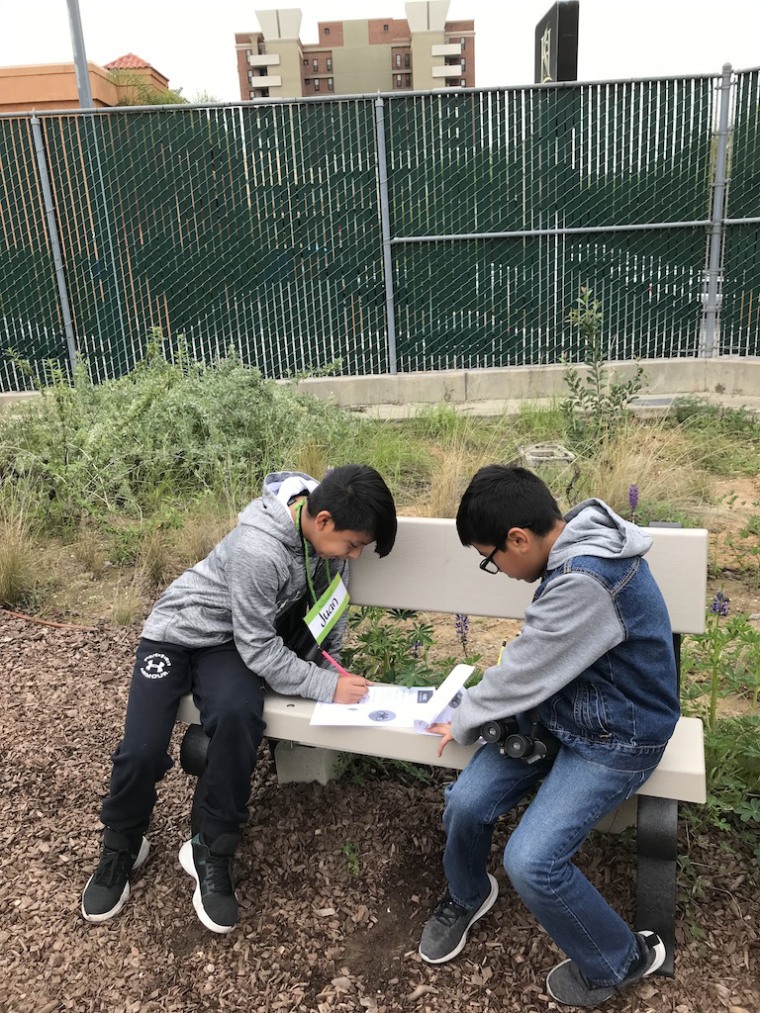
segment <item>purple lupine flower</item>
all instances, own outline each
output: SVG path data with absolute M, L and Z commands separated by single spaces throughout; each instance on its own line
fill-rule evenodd
M 729 611 L 729 598 L 724 595 L 722 591 L 718 591 L 715 595 L 710 607 L 710 613 L 720 616 L 727 616 Z
M 422 645 L 420 640 L 415 640 L 410 647 L 410 655 L 414 658 L 419 658 Z
M 629 506 L 632 514 L 634 514 L 638 506 L 639 500 L 639 489 L 637 485 L 629 485 L 628 496 Z
M 465 652 L 467 652 L 469 628 L 469 615 L 457 613 L 455 616 L 455 630 Z

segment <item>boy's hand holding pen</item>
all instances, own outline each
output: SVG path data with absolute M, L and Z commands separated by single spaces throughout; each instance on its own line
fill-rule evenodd
M 322 648 L 321 652 L 323 656 L 339 673 L 341 677 L 338 681 L 333 699 L 333 703 L 348 704 L 359 703 L 366 695 L 372 683 L 363 677 L 351 674 Z

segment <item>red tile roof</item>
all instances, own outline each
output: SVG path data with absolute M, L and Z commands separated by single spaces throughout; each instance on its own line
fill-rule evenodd
M 151 64 L 139 57 L 131 53 L 128 53 L 106 64 L 104 68 L 108 70 L 129 69 L 134 69 L 151 68 Z

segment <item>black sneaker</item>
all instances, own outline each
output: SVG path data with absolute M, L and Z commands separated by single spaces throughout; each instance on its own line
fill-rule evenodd
M 130 895 L 129 875 L 143 864 L 149 853 L 149 843 L 143 836 L 127 836 L 106 828 L 103 835 L 103 848 L 97 868 L 89 880 L 82 894 L 81 913 L 86 920 L 96 923 L 104 922 L 120 912 Z
M 640 943 L 641 956 L 626 977 L 615 986 L 598 986 L 588 981 L 574 962 L 568 959 L 554 967 L 547 977 L 547 991 L 556 1001 L 567 1005 L 581 1007 L 594 1007 L 612 997 L 625 988 L 638 982 L 645 977 L 655 972 L 664 962 L 666 955 L 666 948 L 659 936 L 649 930 L 637 933 Z
M 483 901 L 474 908 L 468 909 L 454 903 L 448 891 L 438 903 L 433 914 L 424 927 L 418 953 L 427 963 L 436 964 L 445 962 L 456 956 L 463 948 L 466 942 L 468 930 L 473 924 L 490 910 L 498 897 L 498 884 L 494 877 L 489 874 L 490 890 Z
M 237 923 L 238 907 L 231 871 L 232 858 L 240 840 L 239 834 L 223 834 L 213 841 L 213 852 L 199 833 L 183 845 L 179 853 L 179 859 L 183 869 L 196 880 L 196 887 L 193 897 L 193 904 L 200 921 L 210 930 L 217 933 L 230 933 Z

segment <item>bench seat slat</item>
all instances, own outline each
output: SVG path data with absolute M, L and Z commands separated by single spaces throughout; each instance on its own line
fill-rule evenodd
M 411 729 L 315 726 L 309 724 L 315 704 L 311 701 L 267 692 L 264 711 L 266 734 L 270 738 L 347 752 L 457 769 L 463 769 L 477 747 L 449 743 L 440 759 L 437 755 L 438 737 L 420 734 Z M 698 802 L 705 802 L 705 773 L 702 722 L 694 718 L 681 718 L 659 766 L 641 790 L 641 794 Z M 197 723 L 199 715 L 189 696 L 181 701 L 178 720 Z

